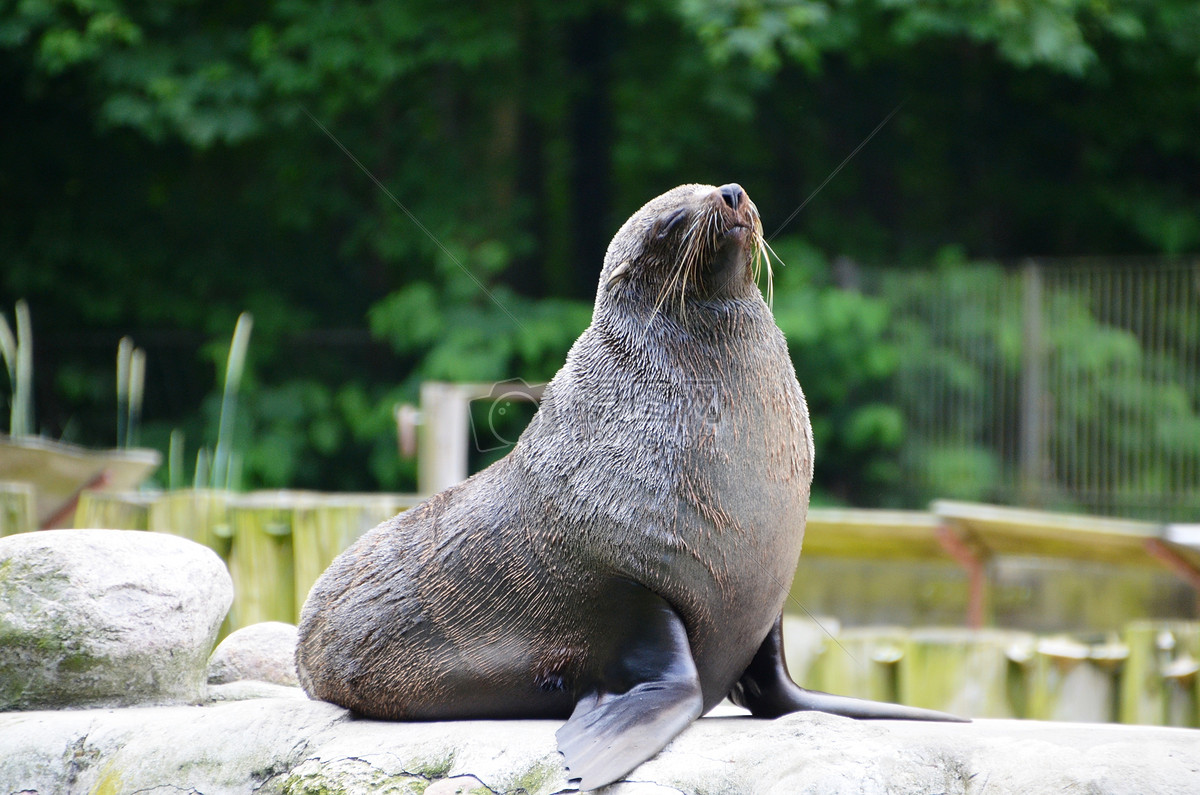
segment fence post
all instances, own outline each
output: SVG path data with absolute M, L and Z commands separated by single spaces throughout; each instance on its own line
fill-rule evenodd
M 148 530 L 150 506 L 154 500 L 154 496 L 133 492 L 109 492 L 85 490 L 79 494 L 79 499 L 74 518 L 74 528 L 91 528 Z
M 148 530 L 178 535 L 209 547 L 224 559 L 228 561 L 232 534 L 228 524 L 227 503 L 231 495 L 228 491 L 200 489 L 183 489 L 159 494 L 149 506 L 148 521 Z
M 1027 671 L 1015 666 L 1014 659 L 1028 659 L 1035 642 L 1032 633 L 1013 630 L 982 630 L 925 628 L 910 631 L 898 669 L 898 694 L 900 703 L 946 711 L 962 716 L 1023 717 L 1026 710 Z
M 422 419 L 418 445 L 418 492 L 423 495 L 433 494 L 466 479 L 469 473 L 469 450 L 472 439 L 470 409 L 470 401 L 490 394 L 492 384 L 461 384 L 427 381 L 420 386 L 420 408 Z
M 514 398 L 537 401 L 542 395 L 542 385 L 531 386 L 518 381 L 491 383 L 451 383 L 428 381 L 421 383 L 420 394 L 421 427 L 418 446 L 418 493 L 427 496 L 465 480 L 469 474 L 469 450 L 480 442 L 472 430 L 470 405 L 473 400 L 486 398 L 503 400 Z
M 0 481 L 0 536 L 32 531 L 36 528 L 36 507 L 34 486 L 28 482 Z
M 902 657 L 909 631 L 901 627 L 875 626 L 835 630 L 830 642 L 825 644 L 813 663 L 806 679 L 806 685 L 831 692 L 875 700 L 896 702 L 900 699 L 897 666 Z
M 1031 676 L 1028 717 L 1036 719 L 1078 722 L 1115 722 L 1118 714 L 1118 670 L 1128 655 L 1127 647 L 1112 641 L 1091 645 L 1066 637 L 1047 637 L 1037 641 L 1030 660 Z
M 296 623 L 298 612 L 295 600 L 295 572 L 293 538 L 293 522 L 298 507 L 314 500 L 311 495 L 294 492 L 260 492 L 230 500 L 227 506 L 228 518 L 233 533 L 229 564 L 235 596 L 227 621 L 231 630 L 266 621 Z
M 1042 504 L 1041 495 L 1044 485 L 1045 454 L 1044 411 L 1043 401 L 1045 360 L 1043 330 L 1042 276 L 1040 267 L 1034 260 L 1028 260 L 1022 270 L 1023 300 L 1023 318 L 1020 447 L 1021 490 L 1025 505 L 1037 506 Z
M 1126 723 L 1157 725 L 1196 726 L 1200 723 L 1200 708 L 1197 704 L 1197 660 L 1200 656 L 1200 623 L 1174 620 L 1146 620 L 1130 623 L 1124 630 L 1125 641 L 1129 648 L 1129 656 L 1121 678 L 1120 721 Z

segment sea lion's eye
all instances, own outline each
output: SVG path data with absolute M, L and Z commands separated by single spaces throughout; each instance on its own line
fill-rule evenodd
M 605 285 L 606 289 L 610 290 L 621 284 L 628 279 L 631 260 L 626 259 L 614 268 Z
M 685 208 L 680 208 L 657 220 L 653 228 L 653 235 L 656 240 L 661 240 L 670 234 L 686 219 L 687 213 Z

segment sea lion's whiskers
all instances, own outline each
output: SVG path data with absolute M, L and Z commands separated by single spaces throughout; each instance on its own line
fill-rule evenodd
M 697 233 L 686 264 L 687 270 L 685 284 L 694 284 L 696 275 L 695 271 L 704 253 L 711 256 L 717 246 L 720 234 L 721 221 L 717 213 L 710 211 L 705 211 L 702 215 Z
M 639 341 L 639 345 L 643 343 L 655 318 L 659 315 L 663 306 L 675 288 L 675 284 L 679 284 L 681 311 L 683 306 L 686 281 L 683 277 L 688 261 L 699 256 L 699 252 L 692 244 L 696 237 L 696 232 L 700 219 L 694 217 L 681 237 L 681 249 L 679 263 L 670 276 L 664 283 L 654 304 Z
M 681 318 L 686 314 L 686 294 L 688 286 L 693 283 L 694 272 L 705 248 L 703 235 L 707 217 L 705 213 L 698 213 L 687 231 L 685 239 L 687 243 L 684 255 L 676 271 L 678 290 L 679 309 Z
M 753 277 L 756 283 L 759 278 L 763 262 L 765 261 L 767 273 L 767 300 L 768 306 L 773 306 L 773 268 L 771 262 L 772 256 L 782 267 L 785 263 L 774 250 L 764 236 L 761 223 L 756 221 L 753 240 L 754 254 L 754 268 Z
M 688 231 L 688 245 L 677 272 L 680 276 L 679 283 L 679 305 L 681 318 L 686 314 L 686 292 L 688 285 L 694 283 L 695 271 L 704 253 L 711 250 L 714 237 L 714 213 L 699 213 Z
M 680 317 L 684 316 L 686 312 L 686 296 L 687 288 L 690 283 L 695 265 L 702 255 L 703 247 L 702 228 L 704 220 L 701 214 L 697 214 L 691 221 L 681 238 L 682 249 L 676 266 L 669 281 L 665 287 L 665 292 L 668 296 L 673 292 L 677 292 Z

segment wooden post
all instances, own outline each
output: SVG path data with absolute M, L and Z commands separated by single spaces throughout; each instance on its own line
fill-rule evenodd
M 1043 396 L 1044 368 L 1042 300 L 1042 281 L 1039 267 L 1034 261 L 1028 261 L 1022 271 L 1023 291 L 1023 328 L 1020 445 L 1021 492 L 1026 505 L 1040 506 L 1044 474 L 1044 445 L 1045 441 Z
M 920 629 L 910 632 L 899 666 L 898 690 L 901 703 L 947 711 L 965 717 L 1020 717 L 1025 705 L 1015 702 L 1012 694 L 1014 673 L 1010 656 L 1015 647 L 1032 647 L 1034 640 L 1030 633 L 1004 630 Z
M 948 525 L 944 524 L 937 529 L 937 538 L 944 550 L 967 572 L 969 589 L 968 606 L 966 621 L 968 627 L 974 629 L 982 628 L 985 621 L 987 605 L 987 581 L 986 562 L 983 556 L 979 554 Z
M 421 384 L 420 395 L 422 423 L 419 441 L 418 466 L 418 489 L 421 494 L 432 494 L 464 480 L 468 475 L 470 404 L 472 394 L 460 385 L 430 381 Z
M 896 702 L 899 697 L 896 667 L 907 640 L 908 630 L 900 627 L 866 627 L 841 630 L 827 642 L 811 670 L 811 675 L 805 685 L 820 690 L 874 700 Z
M 1200 623 L 1181 621 L 1138 621 L 1125 627 L 1124 639 L 1130 651 L 1121 680 L 1120 722 L 1125 723 L 1159 725 L 1196 726 L 1200 723 L 1197 702 L 1196 662 L 1200 657 Z
M 36 526 L 36 506 L 34 486 L 29 482 L 2 481 L 0 485 L 0 537 L 34 530 Z
M 149 507 L 149 530 L 179 535 L 209 547 L 228 562 L 231 543 L 231 535 L 228 524 L 227 502 L 232 495 L 227 491 L 202 489 L 198 490 L 187 489 L 163 493 Z
M 463 383 L 423 382 L 420 391 L 420 432 L 418 450 L 418 489 L 420 494 L 429 495 L 456 484 L 469 476 L 469 453 L 473 446 L 492 442 L 492 428 L 471 428 L 470 402 L 481 398 L 530 400 L 536 402 L 541 398 L 544 385 L 532 385 L 516 380 L 496 383 Z M 409 411 L 402 417 L 398 414 L 398 422 L 410 423 L 413 417 Z
M 336 556 L 366 532 L 408 506 L 408 502 L 399 500 L 395 495 L 348 495 L 314 495 L 296 506 L 293 513 L 292 536 L 294 563 L 294 599 L 297 609 L 302 607 L 312 586 Z
M 298 614 L 295 598 L 295 583 L 292 529 L 295 505 L 304 497 L 297 493 L 280 492 L 276 493 L 261 493 L 231 500 L 227 508 L 233 533 L 229 564 L 234 586 L 234 600 L 229 619 L 229 628 L 233 630 L 264 621 L 297 622 Z
M 1129 652 L 1122 644 L 1112 643 L 1093 647 L 1070 638 L 1041 638 L 1037 643 L 1031 663 L 1031 692 L 1028 718 L 1034 719 L 1079 722 L 1112 722 L 1118 717 L 1117 670 Z
M 88 528 L 148 530 L 149 508 L 154 496 L 137 493 L 91 491 L 86 490 L 80 493 L 74 524 L 75 528 Z

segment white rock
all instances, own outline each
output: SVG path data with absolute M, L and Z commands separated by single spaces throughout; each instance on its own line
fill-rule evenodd
M 553 738 L 562 721 L 382 722 L 356 719 L 334 705 L 292 698 L 274 698 L 196 706 L 0 714 L 0 792 L 181 792 L 265 794 L 411 792 L 427 790 L 513 792 L 546 795 L 570 789 Z M 606 795 L 679 795 L 683 793 L 764 793 L 782 795 L 925 795 L 932 793 L 1027 795 L 1074 792 L 1102 795 L 1160 795 L 1200 792 L 1200 730 L 1155 727 L 984 720 L 966 725 L 853 720 L 808 712 L 770 721 L 747 718 L 703 718 L 656 756 L 606 791 Z
M 332 724 L 345 719 L 346 712 L 332 705 L 300 699 L 265 699 L 204 706 L 177 706 L 0 713 L 0 792 L 75 793 L 127 793 L 233 795 L 240 793 L 278 793 L 290 770 L 306 757 L 309 736 L 318 737 Z
M 308 699 L 307 694 L 299 687 L 292 687 L 254 680 L 242 680 L 225 684 L 208 684 L 207 703 L 223 701 L 239 701 L 266 698 L 285 698 Z
M 56 530 L 0 537 L 0 710 L 74 706 L 111 706 L 150 703 L 193 703 L 204 699 L 207 657 L 232 600 L 232 582 L 224 565 L 211 549 L 169 534 L 107 530 Z
M 480 780 L 473 776 L 458 776 L 450 778 L 440 779 L 433 783 L 425 790 L 424 795 L 474 795 L 481 792 L 488 792 L 487 788 Z
M 281 622 L 261 622 L 236 630 L 219 644 L 209 660 L 208 671 L 208 684 L 225 684 L 238 681 L 252 680 L 294 687 L 299 685 L 295 663 L 295 654 L 297 642 L 297 626 Z

